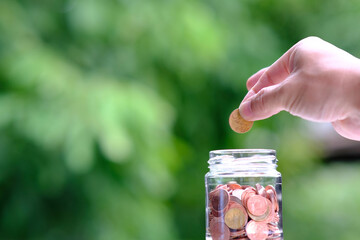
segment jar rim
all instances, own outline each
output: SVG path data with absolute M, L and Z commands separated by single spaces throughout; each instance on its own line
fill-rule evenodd
M 276 169 L 278 161 L 276 155 L 276 151 L 271 149 L 226 149 L 222 150 L 218 150 L 210 151 L 210 159 L 208 160 L 210 172 L 222 172 L 226 173 L 244 171 L 262 172 Z
M 209 156 L 210 154 L 210 158 L 221 155 L 238 154 L 261 154 L 272 155 L 276 155 L 276 150 L 270 149 L 220 149 L 218 150 L 214 150 L 210 151 Z

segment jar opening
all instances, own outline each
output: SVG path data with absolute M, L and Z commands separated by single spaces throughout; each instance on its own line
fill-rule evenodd
M 276 156 L 276 151 L 271 149 L 223 149 L 221 150 L 216 150 L 210 151 L 210 159 L 214 157 L 221 156 L 232 156 L 240 158 L 243 157 L 248 157 L 256 155 L 261 155 Z
M 230 149 L 226 150 L 218 150 L 210 151 L 209 167 L 211 172 L 240 172 L 244 171 L 261 172 L 275 170 L 277 166 L 276 151 L 269 149 Z

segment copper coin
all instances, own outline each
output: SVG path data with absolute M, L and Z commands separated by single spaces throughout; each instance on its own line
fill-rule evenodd
M 230 190 L 242 189 L 241 185 L 240 185 L 235 182 L 229 182 L 227 185 Z
M 248 193 L 245 193 L 242 199 L 243 206 L 247 209 L 248 209 L 248 208 L 247 204 L 249 199 L 250 199 L 250 197 L 254 196 L 257 194 L 250 192 L 246 192 Z
M 256 189 L 255 188 L 251 186 L 248 186 L 243 190 L 252 191 L 256 193 Z
M 224 222 L 220 219 L 213 219 L 210 223 L 209 227 L 209 231 L 213 240 L 229 240 L 230 236 L 230 231 L 229 229 Z
M 249 187 L 247 188 L 242 192 L 241 197 L 242 202 L 244 207 L 248 207 L 246 206 L 247 200 L 248 200 L 250 196 L 256 195 L 256 191 L 253 187 Z
M 209 221 L 209 226 L 211 222 L 215 223 L 216 222 L 224 222 L 223 218 L 219 217 L 213 217 L 211 221 Z
M 266 197 L 266 193 L 265 189 L 261 184 L 257 183 L 256 185 L 256 189 L 258 194 L 264 197 Z
M 227 211 L 225 214 L 225 218 L 224 216 L 225 223 L 229 228 L 234 229 L 241 229 L 246 225 L 248 218 L 248 216 L 246 211 L 242 205 L 235 203 L 231 205 L 231 206 Z
M 213 209 L 211 209 L 211 213 L 216 217 L 223 217 L 225 213 L 227 208 L 224 209 L 220 211 L 217 211 Z
M 232 196 L 234 196 L 240 199 L 241 200 L 242 193 L 245 191 L 241 189 L 236 189 L 232 192 Z
M 224 189 L 220 188 L 214 190 L 209 193 L 209 198 L 211 205 L 211 206 L 215 211 L 219 212 L 225 209 L 227 206 L 229 202 L 230 197 L 228 192 Z
M 248 214 L 251 219 L 257 222 L 262 222 L 266 223 L 268 222 L 267 220 L 269 216 L 270 212 L 271 211 L 267 211 L 264 215 L 259 216 L 255 216 L 249 213 Z
M 274 218 L 273 221 L 274 223 L 278 223 L 280 220 L 280 218 L 279 213 L 276 213 Z
M 234 239 L 235 238 L 246 237 L 246 233 L 245 229 L 237 230 L 231 230 L 230 228 L 230 237 Z
M 229 205 L 233 202 L 237 203 L 242 205 L 242 203 L 241 199 L 236 196 L 232 195 L 230 197 L 230 201 Z
M 209 222 L 215 217 L 212 211 L 210 211 L 208 215 L 208 218 Z
M 221 184 L 217 185 L 215 189 L 223 189 L 227 190 L 227 185 L 226 185 Z
M 279 231 L 279 229 L 277 225 L 272 223 L 268 223 L 268 227 L 270 231 L 275 232 Z
M 264 214 L 259 216 L 252 215 L 249 211 L 248 213 L 249 217 L 253 220 L 257 221 L 258 222 L 263 222 L 267 223 L 272 221 L 270 220 L 272 220 L 274 215 L 270 214 L 272 213 L 271 210 L 271 206 L 272 206 L 270 202 L 269 201 L 268 207 L 268 208 Z M 270 200 L 266 199 L 268 201 Z
M 266 199 L 268 208 L 265 214 L 264 214 L 260 216 L 256 216 L 249 214 L 249 215 L 253 220 L 258 221 L 264 222 L 267 223 L 274 222 L 274 221 L 276 214 L 274 210 L 273 206 L 270 201 L 271 200 Z
M 237 107 L 231 114 L 229 118 L 229 123 L 232 130 L 238 133 L 244 133 L 248 131 L 252 128 L 253 124 L 253 122 L 244 120 L 240 114 L 239 110 Z
M 277 201 L 274 194 L 272 190 L 268 190 L 266 191 L 267 195 L 268 200 L 269 199 L 273 206 L 274 211 L 277 212 L 278 210 L 278 206 Z
M 269 231 L 267 224 L 262 222 L 257 222 L 252 220 L 252 221 L 249 222 L 246 227 L 246 231 L 247 235 L 250 240 L 264 240 L 268 237 Z
M 269 206 L 266 198 L 263 197 L 259 195 L 255 195 L 251 197 L 250 197 L 247 202 L 247 209 L 249 212 L 250 213 L 255 216 L 261 216 L 265 214 L 268 210 Z
M 279 205 L 278 203 L 276 191 L 274 187 L 270 185 L 269 185 L 265 187 L 266 192 L 269 198 L 271 198 L 270 200 L 275 206 L 275 211 L 278 212 L 279 210 Z
M 265 188 L 265 190 L 270 190 L 268 189 L 272 190 L 276 195 L 276 191 L 275 188 L 271 185 L 267 185 Z
M 268 191 L 272 191 L 274 194 L 275 198 L 277 198 L 276 190 L 275 189 L 272 185 L 269 185 L 265 187 L 265 191 L 267 192 Z
M 224 217 L 225 213 L 226 212 L 230 205 L 230 200 L 229 202 L 225 208 L 219 211 L 217 211 L 213 208 L 211 208 L 211 214 L 216 217 Z
M 268 223 L 269 232 L 270 230 L 269 237 L 276 238 L 281 236 L 281 232 L 279 228 L 276 226 L 269 224 Z
M 269 216 L 264 220 L 268 223 L 273 222 L 277 222 L 276 219 L 277 212 L 276 214 L 274 206 L 270 201 L 270 200 L 267 199 L 269 206 L 271 206 L 270 208 L 270 212 Z
M 253 187 L 245 189 L 241 196 L 241 199 L 244 207 L 247 209 L 247 203 L 250 197 L 254 196 L 256 195 L 256 191 Z

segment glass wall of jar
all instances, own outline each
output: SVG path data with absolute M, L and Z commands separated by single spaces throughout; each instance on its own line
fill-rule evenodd
M 205 175 L 206 195 L 206 240 L 222 240 L 243 239 L 258 240 L 275 239 L 279 240 L 283 239 L 282 218 L 281 174 L 276 170 L 277 166 L 276 151 L 268 149 L 236 149 L 232 150 L 216 150 L 210 152 L 209 169 L 211 170 Z

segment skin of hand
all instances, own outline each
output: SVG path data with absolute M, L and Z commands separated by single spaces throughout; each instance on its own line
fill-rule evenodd
M 249 78 L 247 82 L 247 87 L 249 91 L 240 105 L 239 110 L 243 118 L 250 121 L 258 120 L 267 118 L 283 110 L 307 120 L 322 122 L 331 122 L 335 130 L 341 135 L 347 138 L 355 140 L 360 140 L 360 60 L 352 55 L 317 37 L 309 37 L 300 41 L 291 48 L 272 65 L 259 71 Z

